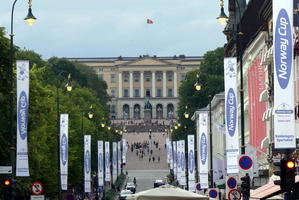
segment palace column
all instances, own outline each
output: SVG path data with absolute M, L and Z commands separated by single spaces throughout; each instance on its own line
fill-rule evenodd
M 132 98 L 133 98 L 133 73 L 131 70 L 129 73 L 129 97 Z
M 144 98 L 144 73 L 142 70 L 140 73 L 140 97 L 143 98 Z
M 122 98 L 122 72 L 119 72 L 118 85 L 118 98 Z
M 166 71 L 163 71 L 163 97 L 164 97 L 168 96 L 166 94 Z
M 173 78 L 174 82 L 174 96 L 175 98 L 178 97 L 177 90 L 177 73 L 178 72 L 174 71 L 174 80 Z
M 156 97 L 156 91 L 155 86 L 156 88 L 155 83 L 155 71 L 153 71 L 152 74 L 152 97 Z

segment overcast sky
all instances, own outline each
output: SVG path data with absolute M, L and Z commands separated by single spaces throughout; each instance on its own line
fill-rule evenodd
M 37 20 L 31 27 L 27 26 L 24 19 L 28 11 L 27 0 L 18 0 L 15 7 L 14 22 L 14 43 L 22 48 L 33 50 L 42 55 L 43 58 L 48 58 L 53 56 L 62 57 L 106 57 L 127 56 L 137 56 L 147 54 L 161 56 L 170 56 L 182 54 L 190 56 L 203 55 L 206 51 L 213 50 L 218 47 L 223 46 L 225 42 L 225 37 L 222 32 L 224 26 L 219 25 L 215 18 L 220 14 L 219 0 L 100 0 L 32 0 L 32 11 Z M 4 26 L 9 33 L 10 31 L 10 17 L 13 0 L 1 0 L 0 13 L 0 26 Z M 153 24 L 146 24 L 146 18 L 153 20 Z

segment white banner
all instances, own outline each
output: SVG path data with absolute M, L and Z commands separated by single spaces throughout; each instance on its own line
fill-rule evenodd
M 188 135 L 188 190 L 192 192 L 195 192 L 195 163 L 194 146 L 194 135 Z
M 123 152 L 122 159 L 122 163 L 125 164 L 126 164 L 126 149 L 127 151 L 126 144 L 126 139 L 122 139 L 122 154 Z
M 227 173 L 230 174 L 238 173 L 239 171 L 238 163 L 239 151 L 239 145 L 238 122 L 238 109 L 237 86 L 237 57 L 231 57 L 229 58 L 224 58 L 225 93 L 225 103 L 226 137 L 226 141 L 227 163 Z
M 84 135 L 84 191 L 87 192 L 91 192 L 91 136 L 89 135 Z
M 182 176 L 181 167 L 181 143 L 180 141 L 176 141 L 176 145 L 177 149 L 176 147 L 177 153 L 176 152 L 177 158 L 176 156 L 177 160 L 176 158 L 177 165 L 177 181 L 178 179 L 180 186 L 181 184 L 181 174 Z
M 68 114 L 61 114 L 60 117 L 60 168 L 61 190 L 67 190 L 68 170 Z
M 118 147 L 118 163 L 117 174 L 120 175 L 121 173 L 121 142 L 120 141 L 117 143 Z
M 173 147 L 173 162 L 174 170 L 173 168 L 175 178 L 177 178 L 177 150 L 176 146 L 177 148 L 176 141 L 172 141 Z
M 115 142 L 111 143 L 113 144 L 113 149 L 112 162 L 112 166 L 113 168 L 112 173 L 113 177 L 113 181 L 114 183 L 117 177 L 117 143 Z
M 295 105 L 294 100 L 294 76 L 293 53 L 293 0 L 273 0 L 273 38 L 274 76 L 274 145 L 276 149 L 296 149 L 295 123 L 294 114 L 294 109 Z
M 171 163 L 170 162 L 170 158 L 169 145 L 169 138 L 166 138 L 166 156 L 167 164 Z
M 104 186 L 104 164 L 103 147 L 103 141 L 98 141 L 98 186 Z
M 29 97 L 29 61 L 25 60 L 17 60 L 16 64 L 17 68 L 17 136 L 16 169 L 16 176 L 20 176 L 25 177 L 29 176 L 28 152 L 27 138 L 28 132 L 27 133 L 28 119 Z
M 208 166 L 209 156 L 208 133 L 208 123 L 207 125 L 208 119 L 208 114 L 207 112 L 203 112 L 199 114 L 199 129 L 200 135 L 199 142 L 199 154 L 200 164 L 199 169 L 200 167 L 199 173 L 201 188 L 207 188 L 209 187 L 208 182 L 208 174 L 209 170 Z
M 187 185 L 186 182 L 186 164 L 185 149 L 185 140 L 182 140 L 180 141 L 181 145 L 181 154 L 180 159 L 181 165 L 180 163 L 181 167 L 181 185 L 185 186 Z
M 111 177 L 110 162 L 110 144 L 109 142 L 105 142 L 105 182 L 109 182 L 111 181 Z
M 174 168 L 173 163 L 174 165 L 173 158 L 173 154 L 172 141 L 169 140 L 168 142 L 169 144 L 168 143 L 169 150 L 170 164 L 170 169 L 173 170 Z

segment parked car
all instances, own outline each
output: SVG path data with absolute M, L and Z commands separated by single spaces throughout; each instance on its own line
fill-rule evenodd
M 119 200 L 126 200 L 128 196 L 131 196 L 129 195 L 133 194 L 130 190 L 124 189 L 126 190 L 122 190 L 119 195 Z
M 126 189 L 129 190 L 134 194 L 135 194 L 136 190 L 136 185 L 132 182 L 128 182 L 126 185 Z
M 158 180 L 155 180 L 154 184 L 154 188 L 159 187 L 163 185 L 165 185 L 165 181 L 161 179 L 156 179 Z

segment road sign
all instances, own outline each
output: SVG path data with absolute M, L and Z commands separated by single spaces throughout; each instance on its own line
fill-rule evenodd
M 227 181 L 227 185 L 230 189 L 234 189 L 236 187 L 237 183 L 236 179 L 232 177 L 230 177 Z
M 239 160 L 239 165 L 243 170 L 247 170 L 251 168 L 253 163 L 251 158 L 248 156 L 241 156 Z
M 240 191 L 236 189 L 232 189 L 228 194 L 228 200 L 240 200 L 241 198 L 241 192 Z
M 217 198 L 218 194 L 218 191 L 215 189 L 211 189 L 209 192 L 209 197 L 212 198 Z
M 12 174 L 12 166 L 0 166 L 0 174 Z
M 31 190 L 33 195 L 41 195 L 43 193 L 44 189 L 44 187 L 42 183 L 38 181 L 36 181 L 32 183 L 31 186 Z
M 202 190 L 201 185 L 199 182 L 197 185 L 196 183 L 196 188 L 199 192 L 200 191 Z
M 31 195 L 30 198 L 30 200 L 44 200 L 45 198 L 45 196 L 43 195 Z

